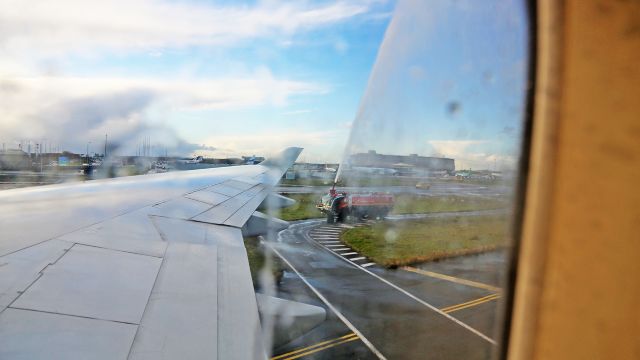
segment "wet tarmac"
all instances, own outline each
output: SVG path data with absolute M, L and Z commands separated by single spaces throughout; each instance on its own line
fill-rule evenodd
M 385 269 L 335 242 L 341 229 L 338 225 L 328 225 L 316 220 L 295 223 L 288 229 L 281 232 L 273 246 L 274 251 L 291 266 L 279 287 L 279 296 L 325 307 L 330 315 L 327 321 L 306 335 L 275 350 L 276 359 L 292 359 L 311 350 L 319 350 L 300 357 L 307 359 L 369 359 L 373 358 L 406 359 L 489 359 L 495 349 L 496 313 L 501 292 L 499 287 L 504 269 L 504 253 L 497 252 L 461 257 L 404 269 Z M 344 342 L 334 340 L 352 333 L 356 333 L 345 339 L 359 338 Z M 316 345 L 331 340 L 326 349 Z

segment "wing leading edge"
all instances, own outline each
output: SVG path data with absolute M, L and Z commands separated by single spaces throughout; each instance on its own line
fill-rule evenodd
M 57 185 L 0 192 L 0 225 L 4 231 L 0 240 L 0 358 L 14 359 L 174 359 L 250 359 L 265 358 L 257 306 L 241 229 L 303 149 L 290 147 L 276 157 L 256 165 L 94 181 L 81 184 Z

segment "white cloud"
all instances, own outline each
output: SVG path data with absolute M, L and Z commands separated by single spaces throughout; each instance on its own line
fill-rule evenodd
M 296 146 L 306 148 L 305 155 L 306 159 L 312 161 L 335 161 L 342 150 L 341 147 L 331 146 L 336 143 L 343 143 L 347 135 L 347 131 L 341 130 L 313 131 L 305 131 L 303 132 L 291 130 L 289 131 L 279 131 L 256 133 L 250 133 L 234 135 L 224 135 L 209 137 L 203 142 L 216 148 L 214 152 L 201 152 L 209 155 L 231 157 L 248 154 L 265 155 L 270 155 L 278 152 L 287 147 Z M 316 151 L 309 151 L 315 147 Z
M 157 0 L 113 0 L 105 1 L 67 0 L 47 1 L 0 0 L 0 140 L 5 141 L 28 138 L 35 139 L 46 137 L 75 149 L 89 137 L 100 136 L 107 132 L 124 141 L 135 142 L 152 131 L 155 137 L 177 146 L 186 144 L 170 128 L 163 124 L 165 113 L 177 110 L 246 108 L 260 106 L 285 107 L 293 96 L 304 94 L 321 94 L 328 91 L 327 86 L 313 82 L 275 77 L 265 68 L 238 76 L 208 78 L 191 75 L 162 78 L 111 76 L 99 68 L 91 75 L 86 75 L 89 69 L 75 69 L 71 66 L 79 58 L 116 58 L 122 54 L 138 53 L 158 57 L 171 53 L 172 49 L 205 46 L 214 51 L 245 41 L 264 39 L 295 43 L 291 39 L 298 33 L 328 26 L 369 12 L 373 4 L 366 0 L 352 1 L 336 1 L 327 3 L 259 1 L 257 5 L 221 6 L 200 2 Z M 179 67 L 177 73 L 195 73 Z M 314 143 L 312 136 L 304 138 L 307 143 Z
M 432 140 L 428 142 L 434 149 L 437 154 L 448 157 L 457 158 L 465 155 L 469 153 L 469 148 L 478 145 L 488 143 L 484 140 Z
M 263 105 L 283 106 L 291 96 L 302 94 L 319 94 L 327 92 L 328 88 L 321 84 L 284 79 L 275 79 L 269 71 L 262 70 L 254 75 L 241 78 L 200 79 L 188 78 L 163 79 L 102 77 L 50 77 L 40 76 L 0 78 L 0 90 L 5 98 L 2 104 L 5 119 L 12 112 L 29 112 L 35 107 L 46 107 L 54 103 L 81 97 L 101 96 L 134 90 L 149 92 L 167 105 L 173 108 L 189 109 L 241 107 Z
M 516 157 L 510 154 L 503 154 L 491 151 L 492 145 L 492 141 L 482 140 L 432 140 L 427 142 L 433 147 L 435 155 L 447 157 L 455 159 L 457 169 L 484 169 L 513 170 L 516 164 Z
M 148 132 L 163 129 L 163 134 L 172 132 L 172 136 L 156 134 L 155 139 L 164 138 L 169 145 L 183 143 L 171 130 L 149 119 L 149 111 L 162 114 L 168 111 L 198 109 L 212 109 L 260 106 L 284 106 L 290 97 L 301 94 L 326 92 L 326 88 L 318 84 L 275 78 L 264 68 L 252 76 L 243 78 L 203 79 L 187 79 L 183 78 L 167 79 L 130 78 L 48 77 L 39 76 L 21 77 L 0 77 L 0 108 L 1 112 L 0 131 L 2 142 L 26 138 L 37 139 L 45 137 L 76 148 L 89 137 L 102 136 L 106 132 L 123 141 L 138 141 L 136 137 Z
M 271 4 L 263 3 L 253 7 L 245 6 L 234 6 L 218 7 L 201 3 L 174 2 L 159 0 L 112 0 L 108 1 L 62 0 L 55 1 L 41 0 L 30 1 L 0 0 L 0 48 L 7 53 L 63 55 L 74 52 L 90 55 L 95 51 L 110 50 L 146 50 L 153 48 L 230 44 L 246 39 L 271 37 L 290 34 L 336 23 L 367 12 L 369 8 L 367 2 L 355 1 L 311 5 L 306 2 L 295 2 Z

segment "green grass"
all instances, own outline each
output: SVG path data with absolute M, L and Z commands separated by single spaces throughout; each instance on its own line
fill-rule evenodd
M 377 263 L 387 267 L 393 267 L 463 255 L 478 253 L 495 249 L 506 245 L 508 234 L 508 219 L 506 215 L 498 216 L 457 216 L 449 218 L 427 219 L 377 223 L 373 225 L 349 229 L 341 235 L 341 239 L 352 248 Z
M 292 180 L 284 179 L 280 180 L 279 185 L 285 186 L 289 185 L 290 186 L 296 186 L 296 185 L 300 186 L 304 185 L 305 186 L 325 186 L 330 187 L 333 183 L 333 179 L 328 179 L 306 178 L 300 178 Z
M 283 195 L 295 200 L 297 203 L 290 207 L 279 209 L 274 215 L 274 216 L 287 221 L 301 220 L 315 218 L 323 218 L 324 216 L 320 211 L 315 208 L 315 204 L 319 201 L 321 194 L 283 194 Z
M 439 184 L 462 183 L 483 185 L 488 186 L 495 185 L 499 185 L 503 183 L 501 180 L 479 179 L 473 179 L 459 180 L 454 178 L 442 179 L 437 179 L 425 178 L 421 179 L 412 177 L 408 177 L 372 175 L 367 177 L 364 176 L 360 177 L 344 177 L 339 183 L 340 186 L 358 187 L 379 186 L 404 186 L 415 187 L 418 183 L 431 184 Z
M 399 195 L 395 197 L 395 204 L 391 214 L 427 213 L 469 211 L 500 209 L 507 208 L 511 202 L 505 197 L 494 197 L 490 198 L 484 197 L 454 196 L 440 196 L 436 197 L 411 195 Z
M 367 186 L 403 186 L 401 185 L 415 186 L 416 182 L 415 180 L 409 180 L 391 177 L 374 177 L 351 178 L 347 178 L 338 182 L 338 186 L 362 187 Z M 333 183 L 333 179 L 302 178 L 292 180 L 282 179 L 280 185 L 290 185 L 320 186 L 325 186 L 330 187 Z
M 492 180 L 488 179 L 457 179 L 453 178 L 443 179 L 419 179 L 407 177 L 372 175 L 367 177 L 365 176 L 359 177 L 351 176 L 345 177 L 338 182 L 338 186 L 358 187 L 381 186 L 406 186 L 413 187 L 420 182 L 428 184 L 447 183 L 452 183 L 475 184 L 488 186 L 504 184 L 503 180 L 496 179 Z M 288 186 L 331 186 L 334 179 L 302 178 L 292 180 L 282 179 L 279 185 Z
M 347 177 L 338 182 L 338 186 L 358 187 L 379 186 L 415 186 L 418 180 L 410 178 L 406 178 L 389 176 L 383 176 L 373 175 L 369 177 Z M 295 185 L 318 186 L 331 186 L 333 183 L 333 179 L 301 178 L 293 180 L 282 179 L 279 185 Z
M 254 288 L 260 288 L 259 279 L 259 275 L 261 271 L 265 266 L 266 262 L 266 253 L 264 247 L 260 245 L 260 240 L 256 237 L 244 237 L 244 242 L 248 257 L 249 266 Z M 284 265 L 280 259 L 272 255 L 270 269 L 271 273 L 274 277 L 277 283 L 282 277 L 284 269 Z
M 431 197 L 412 195 L 398 195 L 395 199 L 395 204 L 392 214 L 427 213 L 485 210 L 507 208 L 510 203 L 506 197 L 486 198 L 457 196 L 435 197 Z M 315 204 L 319 201 L 321 194 L 282 194 L 297 201 L 295 205 L 277 211 L 274 216 L 287 221 L 301 220 L 315 218 L 322 218 L 325 216 L 315 208 Z
M 446 181 L 451 181 L 459 183 L 468 184 L 483 185 L 487 186 L 498 185 L 508 185 L 510 184 L 508 180 L 502 179 L 485 179 L 481 178 L 467 179 L 456 179 L 455 178 Z

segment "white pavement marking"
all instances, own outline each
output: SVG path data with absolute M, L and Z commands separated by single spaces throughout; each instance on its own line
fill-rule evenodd
M 376 264 L 373 262 L 369 262 L 371 263 L 368 263 L 360 265 L 362 267 L 368 267 Z
M 322 244 L 333 244 L 340 243 L 340 241 L 318 241 Z
M 340 312 L 319 292 L 316 288 L 312 286 L 300 272 L 285 258 L 284 258 L 276 248 L 270 244 L 269 245 L 272 250 L 290 267 L 311 290 L 341 319 L 346 326 L 356 334 L 363 342 L 378 358 L 382 360 L 386 360 L 386 358 L 357 328 Z
M 340 244 L 328 244 L 330 245 L 325 245 L 325 246 L 330 248 L 335 247 L 344 247 L 344 245 Z
M 349 252 L 347 253 L 340 253 L 340 255 L 345 256 L 356 255 L 359 253 L 355 252 Z
M 366 257 L 358 257 L 354 258 L 349 258 L 350 261 L 358 261 L 366 259 Z
M 485 340 L 493 345 L 497 344 L 496 342 L 484 334 L 474 328 L 452 316 L 446 313 L 409 292 L 393 283 L 381 277 L 365 268 L 354 263 L 336 253 L 330 252 L 337 256 L 340 259 L 350 264 L 376 278 L 384 283 L 401 292 L 412 299 L 432 310 L 438 313 L 462 327 Z M 307 232 L 306 236 L 308 240 L 318 243 Z
M 352 250 L 349 248 L 344 247 L 346 248 L 344 248 L 330 249 L 337 252 L 337 251 L 341 251 Z

